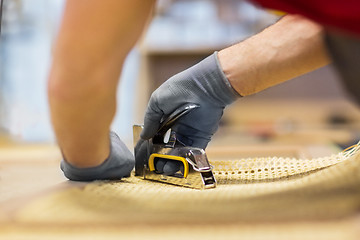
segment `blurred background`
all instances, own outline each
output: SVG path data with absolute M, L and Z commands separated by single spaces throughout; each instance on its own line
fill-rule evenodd
M 274 12 L 261 10 L 247 1 L 237 0 L 160 0 L 157 5 L 156 14 L 147 31 L 137 46 L 129 55 L 122 74 L 118 92 L 118 110 L 112 127 L 130 146 L 132 139 L 132 124 L 141 124 L 146 104 L 151 92 L 170 76 L 193 65 L 213 52 L 245 39 L 275 22 L 280 16 Z M 360 118 L 358 108 L 346 94 L 338 77 L 332 66 L 327 66 L 276 87 L 271 88 L 259 94 L 242 99 L 226 110 L 221 127 L 213 142 L 220 145 L 235 142 L 241 144 L 279 142 L 283 144 L 305 144 L 334 143 L 339 146 L 347 146 L 359 138 L 359 127 L 357 123 Z M 14 142 L 29 143 L 54 143 L 55 139 L 50 123 L 46 92 L 46 82 L 51 60 L 51 50 L 61 19 L 65 0 L 5 0 L 4 5 L 0 51 L 0 128 L 1 135 Z
M 151 215 L 171 210 L 174 218 L 185 219 L 180 205 L 173 210 L 165 203 L 180 196 L 176 189 L 167 192 L 167 188 L 153 188 L 140 179 L 92 183 L 67 181 L 58 166 L 62 156 L 56 144 L 50 121 L 46 89 L 48 74 L 52 59 L 51 50 L 55 40 L 66 0 L 2 0 L 4 4 L 0 45 L 0 239 L 50 239 L 61 239 L 78 239 L 86 235 L 90 239 L 103 239 L 111 235 L 115 240 L 122 236 L 145 236 L 146 240 L 154 236 L 159 239 L 197 235 L 218 239 L 233 239 L 260 236 L 256 239 L 330 239 L 358 239 L 359 234 L 358 195 L 358 174 L 351 175 L 355 168 L 337 168 L 317 174 L 319 181 L 306 177 L 309 173 L 292 175 L 295 167 L 302 170 L 302 163 L 295 166 L 295 161 L 289 161 L 289 178 L 275 179 L 264 182 L 258 181 L 230 182 L 226 192 L 216 192 L 230 203 L 227 207 L 209 193 L 211 206 L 219 204 L 228 212 L 234 207 L 234 215 L 242 216 L 238 222 L 222 221 L 216 218 L 210 221 L 206 216 L 214 216 L 213 212 L 209 215 L 196 211 L 204 222 L 187 221 L 172 222 L 160 215 L 149 221 Z M 219 129 L 206 150 L 209 161 L 250 159 L 248 168 L 259 169 L 263 166 L 254 165 L 253 157 L 268 157 L 269 163 L 279 168 L 283 161 L 282 157 L 301 158 L 310 168 L 335 157 L 310 160 L 319 157 L 330 156 L 355 143 L 360 139 L 360 112 L 358 107 L 347 94 L 334 68 L 330 65 L 254 95 L 241 99 L 226 109 Z M 245 0 L 158 0 L 155 15 L 147 30 L 135 48 L 130 52 L 124 66 L 118 91 L 117 113 L 112 127 L 132 150 L 132 124 L 143 124 L 144 111 L 151 93 L 169 77 L 189 67 L 216 51 L 243 40 L 277 21 L 281 13 L 260 9 Z M 243 209 L 232 204 L 238 199 L 246 214 L 255 214 L 249 219 L 237 213 Z M 154 201 L 144 205 L 141 201 L 143 195 Z M 239 191 L 234 191 L 234 198 L 230 198 L 230 193 L 237 182 Z M 348 214 L 351 218 L 340 217 L 337 213 Z M 236 171 L 227 178 L 236 180 Z M 139 217 L 145 207 L 149 209 L 143 213 L 145 218 Z M 327 208 L 330 216 L 338 216 L 327 219 Z M 311 211 L 309 218 L 301 218 Z M 183 191 L 185 198 L 191 192 Z M 167 193 L 174 194 L 172 198 L 168 198 Z M 286 164 L 283 173 L 288 174 Z M 274 219 L 268 214 L 274 213 Z

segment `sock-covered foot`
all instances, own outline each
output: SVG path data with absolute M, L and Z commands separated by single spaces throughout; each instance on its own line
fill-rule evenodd
M 131 172 L 134 167 L 135 162 L 134 157 L 124 143 L 123 143 L 115 132 L 110 132 L 110 140 L 111 144 L 109 157 L 101 164 L 97 166 L 93 167 L 82 168 L 76 167 L 67 162 L 65 159 L 61 161 L 61 169 L 69 180 L 80 181 L 105 180 L 111 180 L 120 179 L 124 177 L 129 177 Z

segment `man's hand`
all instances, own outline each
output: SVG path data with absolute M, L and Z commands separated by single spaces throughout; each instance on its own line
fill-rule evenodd
M 157 89 L 153 93 L 149 102 L 144 121 L 144 128 L 141 134 L 142 139 L 148 139 L 153 137 L 158 130 L 162 118 L 170 114 L 179 107 L 187 103 L 193 103 L 199 105 L 200 107 L 187 114 L 179 119 L 172 128 L 177 134 L 178 140 L 189 146 L 199 147 L 204 149 L 217 129 L 225 106 L 233 102 L 240 96 L 232 87 L 222 71 L 217 56 L 216 52 L 192 67 L 170 78 Z

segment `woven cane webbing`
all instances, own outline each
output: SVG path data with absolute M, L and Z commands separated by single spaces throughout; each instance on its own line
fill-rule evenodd
M 118 224 L 127 223 L 159 223 L 166 224 L 186 222 L 186 223 L 197 222 L 205 223 L 210 222 L 262 221 L 291 219 L 325 219 L 346 216 L 356 213 L 360 206 L 360 159 L 359 144 L 352 149 L 326 158 L 306 160 L 267 158 L 213 162 L 216 177 L 219 183 L 217 188 L 208 190 L 197 190 L 139 179 L 133 176 L 121 181 L 104 181 L 87 184 L 84 188 L 74 187 L 44 196 L 28 204 L 17 216 L 17 220 L 21 222 L 65 223 L 92 223 L 96 224 L 107 223 Z
M 285 157 L 272 157 L 252 158 L 248 158 L 236 160 L 217 160 L 210 162 L 214 167 L 214 173 L 218 182 L 225 184 L 231 182 L 245 182 L 270 181 L 286 177 L 287 178 L 293 177 L 310 173 L 314 171 L 328 167 L 348 159 L 354 152 L 358 151 L 359 146 L 355 145 L 354 147 L 346 151 L 326 157 L 322 157 L 311 159 L 301 159 Z

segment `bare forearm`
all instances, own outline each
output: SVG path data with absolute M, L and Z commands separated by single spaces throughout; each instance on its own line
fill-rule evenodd
M 225 49 L 219 52 L 219 60 L 225 74 L 235 89 L 243 96 L 252 94 L 316 69 L 325 65 L 331 62 L 325 51 L 322 36 L 322 28 L 318 25 L 310 21 L 299 16 L 287 15 L 278 22 L 256 35 L 238 44 Z
M 116 88 L 124 59 L 139 37 L 150 14 L 154 1 L 130 0 L 125 1 L 111 0 L 78 0 L 67 2 L 63 21 L 54 50 L 54 58 L 49 80 L 49 95 L 51 114 L 55 132 L 60 146 L 67 160 L 75 165 L 84 167 L 94 166 L 104 161 L 109 153 L 109 127 L 115 113 L 116 99 Z

